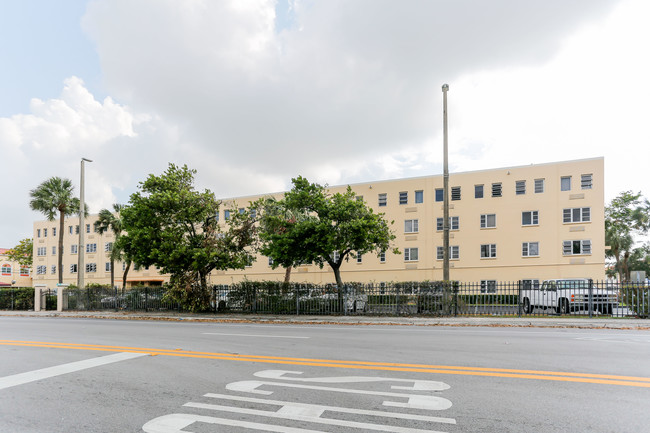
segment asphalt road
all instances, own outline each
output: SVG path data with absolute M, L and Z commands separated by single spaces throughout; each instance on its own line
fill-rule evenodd
M 239 324 L 17 317 L 0 317 L 0 432 L 236 432 L 266 431 L 285 432 L 427 432 L 650 432 L 650 331 L 618 330 L 453 327 Z

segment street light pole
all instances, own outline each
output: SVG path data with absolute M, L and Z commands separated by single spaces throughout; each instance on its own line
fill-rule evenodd
M 443 243 L 443 281 L 448 283 L 450 278 L 449 273 L 449 202 L 449 183 L 448 160 L 448 124 L 447 119 L 448 115 L 447 110 L 447 93 L 449 89 L 448 84 L 443 84 L 442 88 L 443 94 L 443 150 L 444 154 L 443 161 Z
M 84 287 L 85 266 L 84 261 L 85 246 L 84 242 L 85 224 L 84 217 L 85 219 L 85 206 L 84 163 L 93 161 L 86 158 L 81 158 L 80 185 L 80 195 L 79 218 L 79 233 L 78 256 L 78 272 L 77 285 L 80 290 Z

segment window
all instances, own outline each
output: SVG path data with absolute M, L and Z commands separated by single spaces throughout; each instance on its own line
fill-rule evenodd
M 239 214 L 242 214 L 242 216 L 245 212 L 245 208 L 239 208 L 238 210 Z
M 356 260 L 357 264 L 361 264 L 362 262 L 362 255 L 358 254 L 357 253 Z
M 40 238 L 41 236 L 41 229 L 37 229 L 37 237 Z
M 382 194 L 378 194 L 378 205 L 379 207 L 383 207 L 387 205 L 387 194 L 385 193 L 380 193 Z
M 405 261 L 418 261 L 418 248 L 405 248 L 404 251 L 404 257 Z
M 496 285 L 496 280 L 481 280 L 481 293 L 495 293 L 497 292 L 496 288 L 497 284 Z
M 538 225 L 539 223 L 539 214 L 538 216 L 539 211 L 526 211 L 522 212 L 522 225 L 526 226 L 529 225 Z
M 570 240 L 568 241 L 563 241 L 563 255 L 576 255 L 591 254 L 591 240 Z
M 435 200 L 436 202 L 440 202 L 444 201 L 444 192 L 442 188 L 438 188 L 440 189 L 435 189 Z
M 47 253 L 47 248 L 45 247 L 38 247 L 37 250 L 37 256 L 45 256 Z
M 450 230 L 459 230 L 459 217 L 457 216 L 453 216 L 449 218 L 449 222 Z M 440 231 L 444 230 L 443 223 L 443 218 L 437 218 L 436 221 L 436 231 Z
M 268 266 L 273 266 L 274 260 L 273 262 L 273 258 L 269 257 L 268 258 Z
M 142 267 L 138 264 L 135 264 L 134 262 L 133 266 L 133 270 L 135 271 L 139 271 L 141 268 Z
M 582 174 L 581 177 L 581 189 L 591 189 L 592 187 L 592 174 Z
M 78 252 L 78 245 L 76 244 L 72 245 L 71 246 L 71 254 L 77 254 Z
M 567 223 L 590 222 L 590 207 L 585 207 L 583 208 L 569 208 L 563 209 L 563 222 Z
M 423 190 L 418 190 L 416 191 L 415 192 L 415 203 L 423 203 Z
M 105 245 L 105 252 L 112 252 L 113 248 L 113 242 L 106 242 Z
M 495 228 L 496 226 L 496 214 L 482 214 L 480 217 L 480 227 L 483 228 Z
M 216 222 L 219 222 L 219 211 L 216 211 L 215 214 L 215 218 Z
M 44 265 L 38 265 L 36 269 L 36 274 L 39 275 L 45 275 L 47 271 L 47 267 Z
M 56 255 L 56 246 L 52 246 L 52 255 Z
M 12 268 L 10 264 L 6 263 L 2 265 L 2 275 L 6 275 L 11 276 L 12 274 Z
M 79 234 L 79 225 L 76 225 L 75 228 L 75 234 Z
M 419 220 L 417 219 L 408 219 L 410 220 L 405 220 L 405 225 L 404 232 L 407 233 L 417 233 L 419 230 Z
M 111 270 L 111 262 L 105 262 L 105 272 L 110 272 Z
M 96 253 L 97 251 L 97 244 L 95 243 L 88 243 L 90 244 L 86 244 L 86 253 Z
M 496 244 L 482 244 L 480 247 L 481 254 L 481 258 L 496 258 Z
M 43 230 L 43 236 L 46 237 L 47 237 L 48 230 L 49 229 L 45 228 Z
M 52 230 L 52 236 L 55 237 L 56 237 L 57 233 L 57 231 L 56 227 L 53 227 Z
M 57 267 L 56 265 L 52 265 L 51 268 L 51 274 L 54 275 L 57 273 Z
M 538 289 L 539 289 L 540 285 L 540 280 L 538 279 L 523 279 L 522 281 L 521 279 L 522 288 L 523 290 Z
M 459 259 L 459 246 L 450 246 L 449 249 L 449 256 L 450 260 L 455 260 Z M 444 247 L 442 246 L 438 246 L 437 249 L 437 260 L 444 260 Z
M 499 183 L 493 183 L 492 186 L 492 197 L 501 197 L 502 195 L 502 185 L 499 181 Z
M 334 251 L 331 255 L 331 257 L 334 262 L 338 262 L 340 258 L 340 255 L 338 251 Z
M 88 263 L 85 265 L 85 269 L 87 273 L 92 273 L 96 272 L 97 268 L 96 263 Z
M 461 186 L 451 187 L 451 199 L 452 201 L 456 201 L 461 200 Z
M 29 268 L 24 266 L 20 268 L 20 276 L 29 276 Z
M 482 185 L 475 185 L 475 198 L 483 198 L 484 194 L 484 185 L 480 184 Z
M 534 183 L 535 181 L 534 191 L 536 194 L 539 193 L 543 193 L 544 191 L 544 179 L 535 179 Z
M 523 242 L 522 245 L 522 256 L 527 257 L 532 257 L 539 256 L 539 242 Z
M 69 226 L 69 234 L 71 234 L 72 236 L 73 232 L 73 226 Z
M 91 226 L 90 224 L 86 224 L 86 233 L 90 233 L 91 231 Z
M 516 195 L 524 195 L 526 192 L 526 181 L 524 180 L 519 180 L 521 181 L 516 181 L 516 188 L 515 186 Z
M 126 269 L 126 263 L 123 263 L 122 266 L 122 271 L 125 271 Z
M 229 220 L 230 218 L 230 210 L 224 210 L 224 218 L 225 220 Z
M 256 218 L 256 210 L 257 209 L 254 208 L 250 209 L 249 214 L 251 219 L 255 220 Z M 358 197 L 357 198 L 358 200 Z
M 561 191 L 570 191 L 571 189 L 571 176 L 563 176 L 565 177 L 561 177 Z
M 408 193 L 406 192 L 400 192 L 399 195 L 399 204 L 402 205 L 407 204 L 408 202 Z
M 71 264 L 70 267 L 70 273 L 77 273 L 78 265 L 76 264 Z
M 380 263 L 385 263 L 386 261 L 386 255 L 385 251 L 381 251 L 380 253 L 379 260 L 380 258 Z

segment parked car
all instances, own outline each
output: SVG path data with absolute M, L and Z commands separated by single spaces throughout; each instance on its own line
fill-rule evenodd
M 597 311 L 603 314 L 612 314 L 614 308 L 618 307 L 618 293 L 610 288 L 603 288 L 593 285 L 593 280 L 582 278 L 573 278 L 569 279 L 553 279 L 544 281 L 539 288 L 526 288 L 522 290 L 521 295 L 522 306 L 525 313 L 531 313 L 535 307 L 546 309 L 551 308 L 560 314 L 568 314 L 575 311 L 589 311 L 591 306 L 591 312 Z

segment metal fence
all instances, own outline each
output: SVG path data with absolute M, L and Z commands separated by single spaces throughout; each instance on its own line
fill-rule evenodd
M 522 282 L 493 282 L 444 284 L 439 282 L 381 284 L 351 284 L 340 288 L 333 285 L 318 286 L 305 284 L 246 283 L 229 286 L 211 286 L 210 310 L 216 314 L 224 313 L 330 315 L 483 316 L 546 316 L 633 317 L 647 318 L 650 311 L 650 286 L 643 285 L 567 280 L 556 280 L 542 285 Z M 166 289 L 161 287 L 144 287 L 127 290 L 95 288 L 64 290 L 64 309 L 71 310 L 177 311 L 184 311 L 183 306 L 166 296 Z
M 10 288 L 0 288 L 0 310 L 27 310 L 34 309 L 34 288 L 30 287 L 12 287 Z

